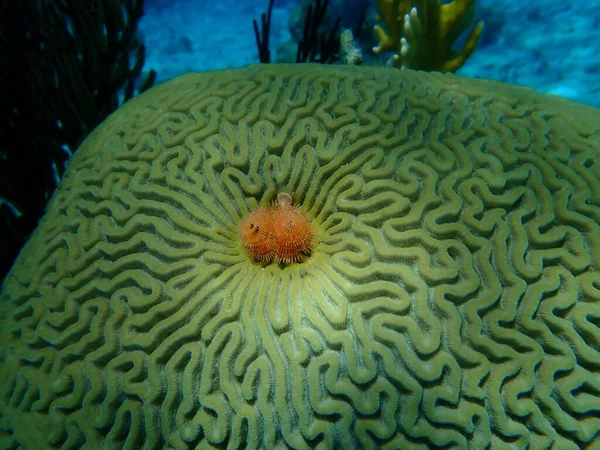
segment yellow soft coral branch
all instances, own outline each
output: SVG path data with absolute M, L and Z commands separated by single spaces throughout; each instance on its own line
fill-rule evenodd
M 377 0 L 377 7 L 381 18 L 386 24 L 387 32 L 380 26 L 374 26 L 380 44 L 372 50 L 377 54 L 387 51 L 396 52 L 393 58 L 394 65 L 399 68 L 408 68 L 432 71 L 454 72 L 463 65 L 475 49 L 483 28 L 483 22 L 477 23 L 470 33 L 464 46 L 460 51 L 456 51 L 453 47 L 456 40 L 473 22 L 475 10 L 475 0 L 456 0 L 442 5 L 439 0 Z
M 377 7 L 379 14 L 378 19 L 384 21 L 388 31 L 386 32 L 381 26 L 377 25 L 373 28 L 379 41 L 379 45 L 372 50 L 378 54 L 382 52 L 391 51 L 397 51 L 398 47 L 403 31 L 403 22 L 405 14 L 409 12 L 411 8 L 411 0 L 377 0 Z

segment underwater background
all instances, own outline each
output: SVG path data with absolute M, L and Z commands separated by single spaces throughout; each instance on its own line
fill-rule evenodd
M 345 449 L 552 449 L 600 449 L 600 102 L 598 98 L 598 10 L 596 3 L 518 2 L 482 0 L 261 0 L 257 2 L 137 0 L 0 0 L 0 448 Z
M 531 87 L 541 92 L 557 95 L 595 106 L 600 106 L 600 26 L 599 1 L 567 2 L 556 0 L 542 0 L 523 2 L 511 0 L 477 0 L 476 21 L 483 20 L 485 27 L 476 51 L 456 74 L 464 76 L 491 79 Z M 146 13 L 139 26 L 147 49 L 146 67 L 157 70 L 159 82 L 186 72 L 236 67 L 258 62 L 258 56 L 251 22 L 267 9 L 268 1 L 176 1 L 155 0 L 146 2 Z M 271 33 L 271 48 L 278 58 L 292 38 L 289 21 L 298 20 L 300 1 L 276 0 L 273 7 Z M 337 2 L 348 17 L 341 25 L 355 26 L 363 10 L 371 19 L 376 15 L 375 1 L 363 0 L 346 0 Z M 361 43 L 374 45 L 377 41 L 367 19 L 360 37 Z M 331 1 L 329 8 L 335 7 L 336 1 Z

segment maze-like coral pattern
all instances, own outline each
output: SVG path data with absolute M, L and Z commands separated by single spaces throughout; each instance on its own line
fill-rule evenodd
M 484 449 L 599 448 L 600 439 L 600 113 L 593 109 L 501 84 L 418 72 L 333 66 L 271 65 L 185 76 L 159 86 L 126 104 L 90 135 L 74 157 L 48 211 L 5 282 L 0 303 L 0 447 L 5 448 L 105 448 Z M 251 263 L 239 241 L 237 226 L 248 212 L 271 201 L 281 189 L 289 189 L 317 227 L 317 244 L 306 262 L 284 266 Z

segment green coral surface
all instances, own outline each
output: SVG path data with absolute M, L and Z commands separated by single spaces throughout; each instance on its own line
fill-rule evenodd
M 76 152 L 44 218 L 7 276 L 0 298 L 0 448 L 106 448 L 485 449 L 599 448 L 600 431 L 600 111 L 509 85 L 440 74 L 370 68 L 310 65 L 268 65 L 180 76 L 129 101 L 97 128 Z M 238 225 L 246 214 L 273 199 L 281 190 L 290 191 L 317 228 L 317 243 L 308 260 L 287 266 L 250 262 L 239 240 Z

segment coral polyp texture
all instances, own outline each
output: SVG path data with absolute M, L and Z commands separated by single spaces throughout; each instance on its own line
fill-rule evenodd
M 369 68 L 313 65 L 268 65 L 183 76 L 155 87 L 121 107 L 89 136 L 75 155 L 39 226 L 5 280 L 0 300 L 0 444 L 1 448 L 109 448 L 480 449 L 599 448 L 600 438 L 600 111 L 510 85 L 439 74 Z M 249 214 L 270 203 L 283 190 L 291 191 L 318 236 L 306 261 L 286 265 L 254 263 L 240 239 L 240 224 Z

